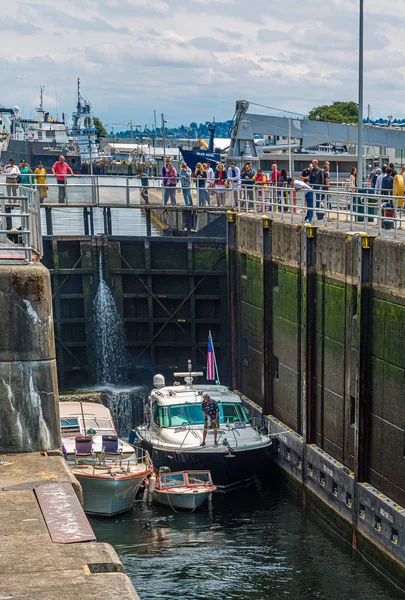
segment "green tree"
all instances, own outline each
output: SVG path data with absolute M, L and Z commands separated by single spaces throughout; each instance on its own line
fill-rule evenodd
M 96 135 L 98 140 L 102 137 L 108 137 L 108 134 L 103 124 L 99 118 L 97 117 L 93 117 L 94 125 L 96 129 Z
M 346 102 L 335 101 L 332 105 L 324 105 L 313 108 L 309 114 L 309 120 L 318 120 L 339 123 L 357 123 L 358 119 L 358 104 L 352 101 Z

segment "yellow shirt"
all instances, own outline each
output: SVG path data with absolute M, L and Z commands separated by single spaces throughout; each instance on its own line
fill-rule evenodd
M 34 172 L 36 183 L 40 185 L 42 184 L 43 185 L 47 183 L 46 176 L 46 170 L 45 168 L 39 169 L 41 168 L 36 168 Z

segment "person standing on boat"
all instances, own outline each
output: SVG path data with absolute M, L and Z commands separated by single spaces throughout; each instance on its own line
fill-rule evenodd
M 52 169 L 52 173 L 56 176 L 56 180 L 59 187 L 58 192 L 58 199 L 59 203 L 66 203 L 66 178 L 67 174 L 74 176 L 73 171 L 66 161 L 64 156 L 61 155 L 58 161 L 53 164 Z
M 15 159 L 11 158 L 8 164 L 3 168 L 2 172 L 6 177 L 6 190 L 7 196 L 11 197 L 12 196 L 17 197 L 18 181 L 19 183 L 20 172 L 19 168 L 15 164 Z
M 191 170 L 184 161 L 180 169 L 179 174 L 182 190 L 184 200 L 186 206 L 192 206 L 193 204 L 191 192 Z
M 150 429 L 152 412 L 151 403 L 151 397 L 149 396 L 145 404 L 144 413 L 145 418 L 145 422 L 147 426 L 147 429 Z
M 214 433 L 214 443 L 216 447 L 218 444 L 217 437 L 219 425 L 219 411 L 218 404 L 215 400 L 211 399 L 207 392 L 203 397 L 202 409 L 204 416 L 204 423 L 203 440 L 200 446 L 205 446 L 207 434 L 208 429 L 212 429 Z
M 48 197 L 48 191 L 46 175 L 46 170 L 42 162 L 40 161 L 37 167 L 34 172 L 34 175 L 38 189 L 40 198 L 40 203 L 43 203 L 44 199 Z

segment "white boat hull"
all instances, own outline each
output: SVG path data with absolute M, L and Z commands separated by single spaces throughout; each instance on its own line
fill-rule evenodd
M 84 509 L 86 513 L 99 515 L 110 516 L 127 511 L 131 509 L 135 500 L 136 495 L 144 479 L 148 472 L 144 472 L 140 474 L 134 474 L 122 477 L 90 476 L 80 473 L 73 469 L 74 474 L 82 486 L 84 501 Z
M 153 501 L 163 505 L 168 506 L 177 510 L 189 510 L 191 511 L 196 509 L 203 505 L 208 499 L 212 492 L 211 491 L 189 490 L 182 492 L 167 491 L 155 489 L 153 493 Z

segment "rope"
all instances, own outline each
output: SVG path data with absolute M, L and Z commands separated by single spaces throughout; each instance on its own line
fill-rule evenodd
M 289 114 L 296 115 L 304 117 L 308 117 L 308 115 L 306 115 L 296 112 L 289 111 L 284 109 L 280 109 L 275 107 L 272 107 L 249 101 L 248 101 L 250 106 L 251 105 L 258 106 L 264 108 L 281 112 Z

